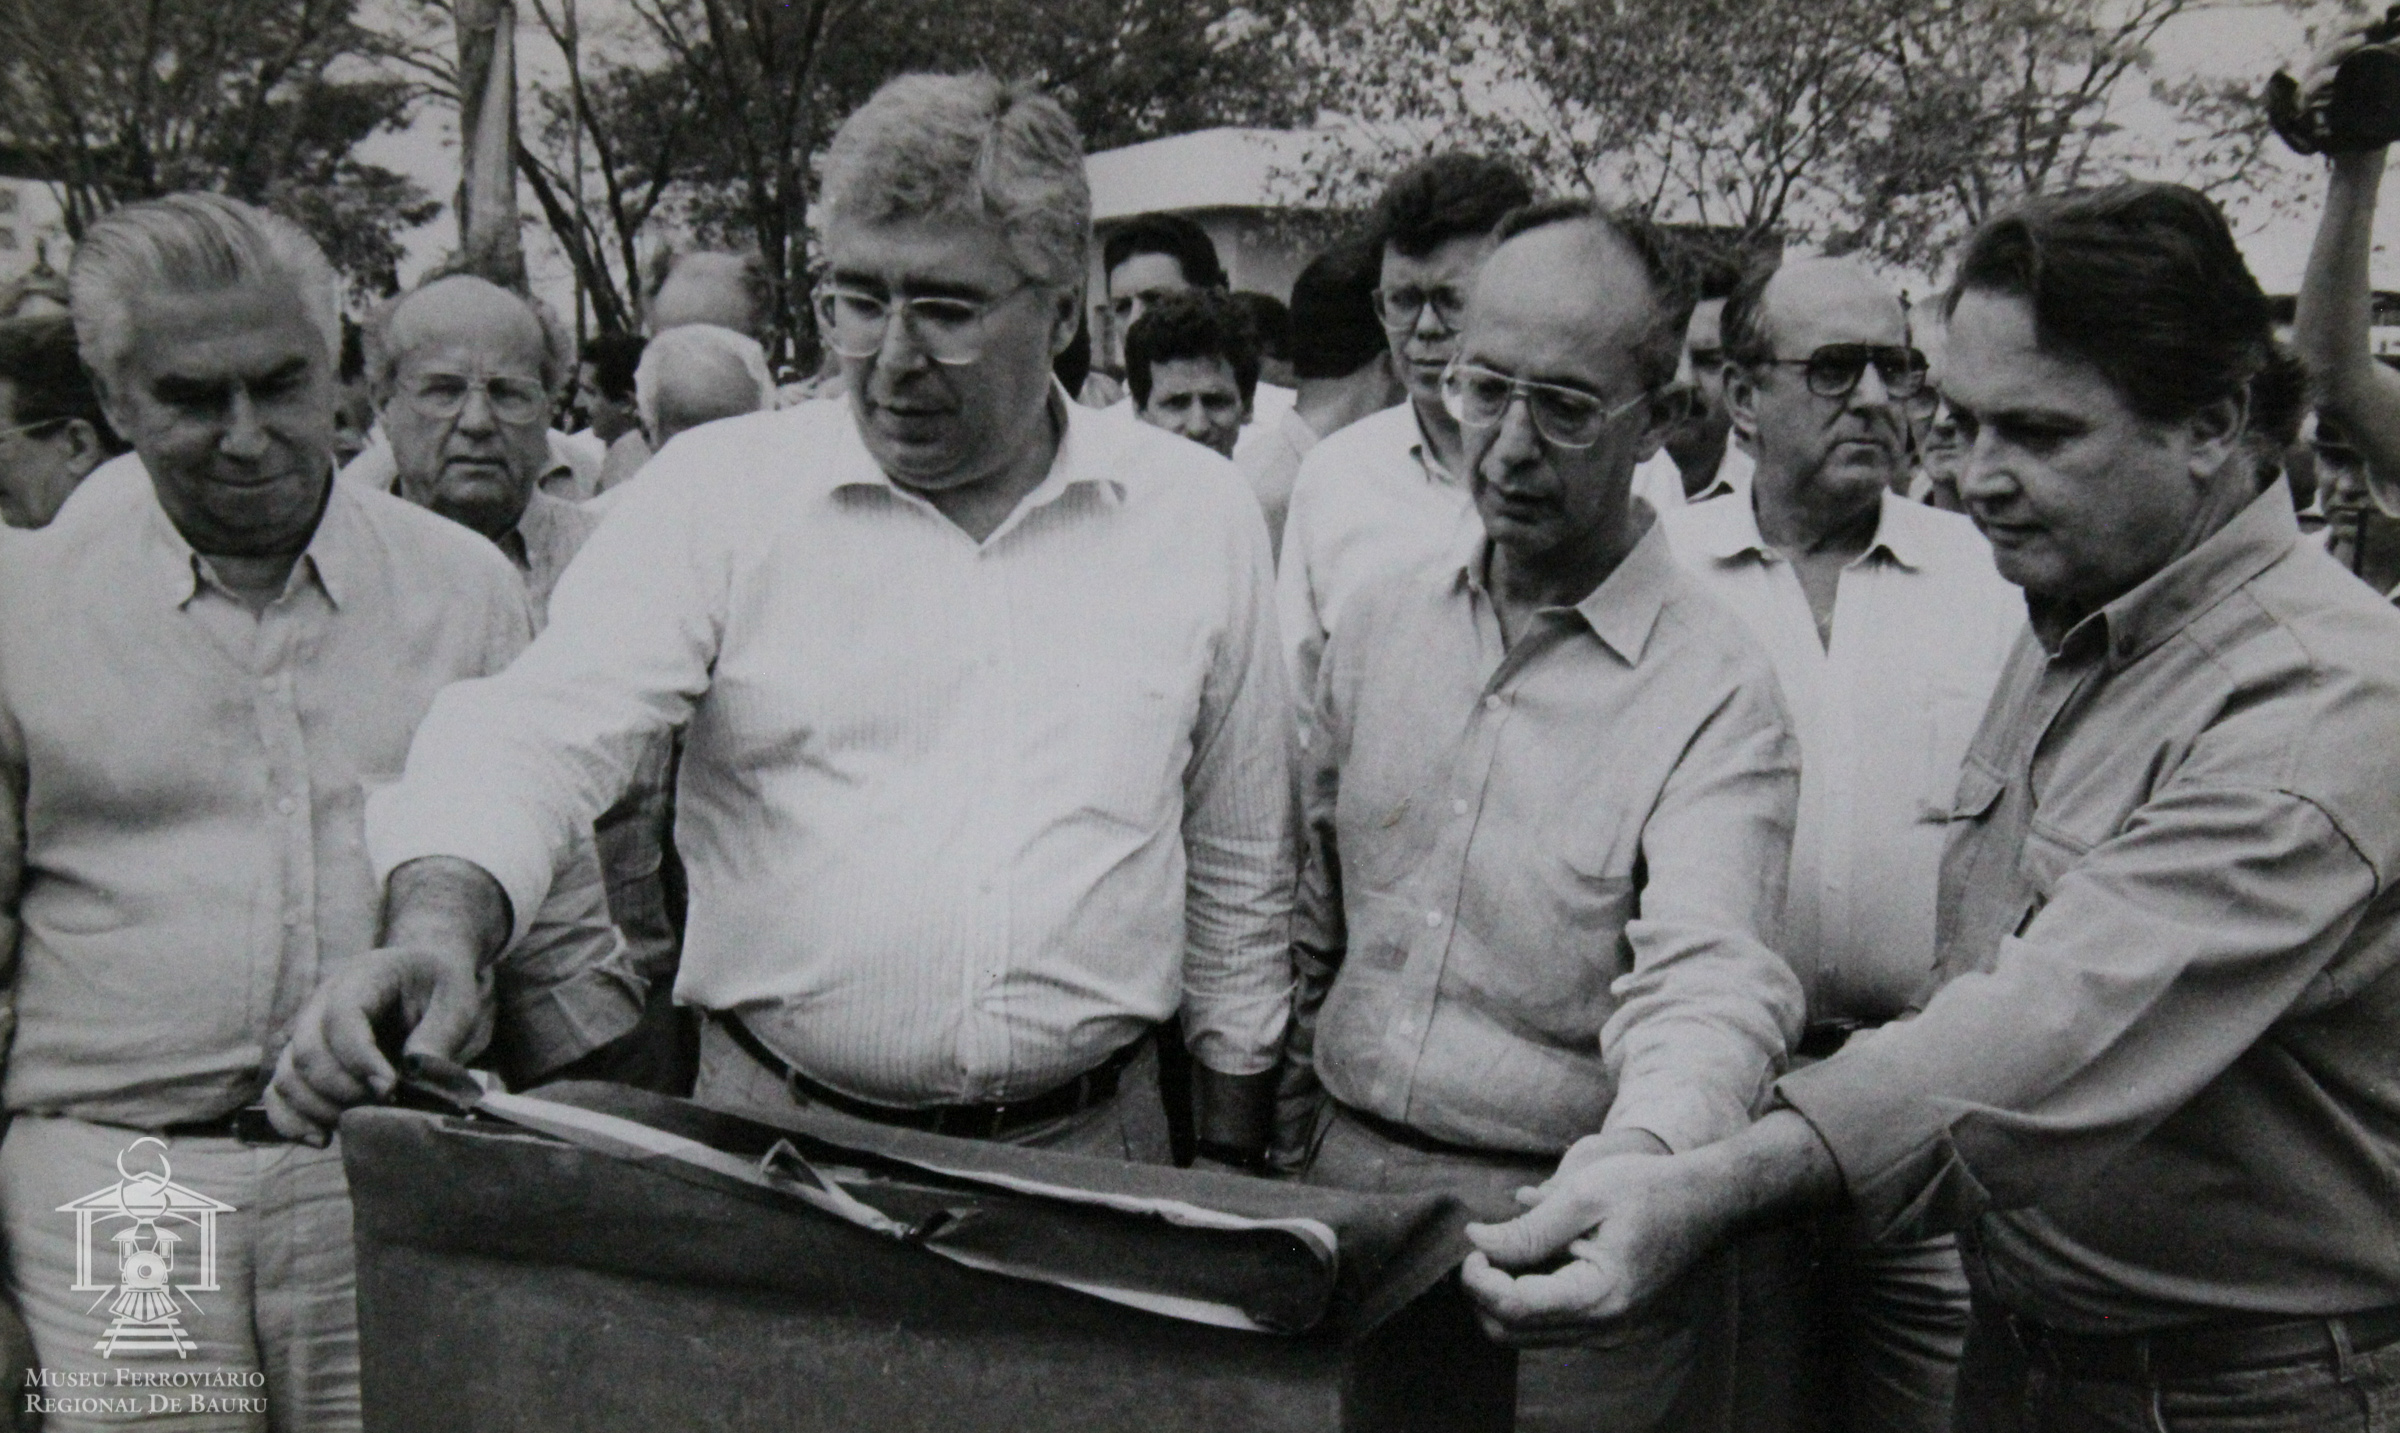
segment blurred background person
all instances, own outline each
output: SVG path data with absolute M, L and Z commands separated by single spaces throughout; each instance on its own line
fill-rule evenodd
M 1380 257 L 1371 245 L 1354 240 L 1317 255 L 1294 281 L 1291 306 L 1292 366 L 1297 386 L 1294 408 L 1272 422 L 1257 419 L 1236 446 L 1235 455 L 1267 515 L 1272 543 L 1280 560 L 1283 526 L 1301 462 L 1323 438 L 1401 401 L 1405 391 L 1395 376 L 1373 299 Z
M 1728 300 L 1744 277 L 1740 253 L 1694 238 L 1681 245 L 1699 295 L 1687 324 L 1683 342 L 1681 377 L 1688 386 L 1688 409 L 1683 419 L 1672 428 L 1660 450 L 1636 469 L 1633 491 L 1660 514 L 1729 493 L 1749 491 L 1754 460 L 1736 431 L 1726 400 L 1726 364 L 1720 322 Z
M 1171 431 L 1231 458 L 1258 384 L 1259 358 L 1250 322 L 1232 298 L 1220 291 L 1194 290 L 1160 296 L 1130 329 L 1125 342 L 1126 375 L 1136 416 L 1146 423 Z
M 692 324 L 670 330 L 651 341 L 636 369 L 634 387 L 638 421 L 654 447 L 661 447 L 681 433 L 704 423 L 774 408 L 776 391 L 763 349 L 750 337 L 716 325 Z
M 87 372 L 78 357 L 72 322 L 61 313 L 0 321 L 0 521 L 16 529 L 45 527 L 92 469 L 124 450 L 102 413 Z
M 638 471 L 653 451 L 643 432 L 635 401 L 635 374 L 647 341 L 639 334 L 608 331 L 591 337 L 582 348 L 577 374 L 576 402 L 588 420 L 590 434 L 604 444 L 605 450 L 594 496 L 610 491 Z

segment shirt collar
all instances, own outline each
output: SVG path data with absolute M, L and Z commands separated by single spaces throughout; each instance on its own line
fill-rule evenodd
M 329 475 L 328 491 L 319 520 L 284 589 L 288 593 L 300 583 L 313 580 L 338 611 L 361 583 L 362 544 L 369 540 L 356 496 L 342 481 Z M 143 474 L 145 543 L 157 581 L 159 598 L 169 607 L 182 608 L 200 594 L 202 584 L 202 560 L 167 515 L 145 468 Z
M 1660 523 L 1653 520 L 1630 552 L 1596 588 L 1573 606 L 1597 639 L 1630 667 L 1639 664 L 1676 578 L 1675 564 Z M 1453 592 L 1483 592 L 1490 551 L 1489 537 L 1478 527 L 1458 545 L 1452 581 Z
M 2061 650 L 2095 625 L 2105 631 L 2109 659 L 2119 667 L 2131 664 L 2187 627 L 2291 550 L 2301 535 L 2285 486 L 2271 484 L 2227 523 L 2192 550 L 2070 629 L 2061 645 Z
M 1093 487 L 1120 503 L 1126 497 L 1126 484 L 1112 459 L 1119 456 L 1122 442 L 1115 427 L 1126 419 L 1088 408 L 1074 401 L 1054 377 L 1050 386 L 1049 407 L 1059 429 L 1059 445 L 1043 481 L 1027 494 L 993 537 L 1016 525 L 1023 515 L 1054 501 L 1072 488 Z M 894 482 L 873 458 L 859 430 L 854 408 L 845 427 L 850 439 L 836 456 L 833 489 L 879 489 L 906 500 L 924 501 Z
M 1765 543 L 1757 525 L 1754 494 L 1730 493 L 1689 508 L 1701 517 L 1684 520 L 1691 524 L 1690 543 L 1701 555 L 1719 563 L 1751 558 L 1776 561 L 1781 556 Z M 1863 557 L 1872 558 L 1880 553 L 1907 570 L 1920 571 L 1930 562 L 1929 538 L 1924 517 L 1932 510 L 1886 490 L 1880 499 L 1877 529 Z

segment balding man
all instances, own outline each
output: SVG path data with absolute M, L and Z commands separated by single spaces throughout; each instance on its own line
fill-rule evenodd
M 773 326 L 770 298 L 761 264 L 755 256 L 723 251 L 696 250 L 676 257 L 651 300 L 646 324 L 653 338 L 686 324 L 710 324 L 763 340 Z
M 523 587 L 487 542 L 388 496 L 331 481 L 339 324 L 336 277 L 314 244 L 292 224 L 216 195 L 187 195 L 112 211 L 78 245 L 72 276 L 76 333 L 108 420 L 135 453 L 90 482 L 49 529 L 15 535 L 0 568 L 0 949 L 14 1025 L 3 1093 L 13 1119 L 0 1152 L 0 1210 L 12 1296 L 26 1315 L 52 1383 L 109 1382 L 137 1352 L 192 1374 L 223 1411 L 132 1419 L 51 1408 L 46 1428 L 357 1428 L 360 1418 L 350 1207 L 339 1151 L 282 1143 L 257 1103 L 304 1001 L 374 947 L 378 907 L 360 813 L 367 790 L 397 775 L 424 709 L 449 682 L 498 672 L 531 637 Z M 162 1261 L 173 1277 L 154 1300 L 95 1299 L 65 1205 L 152 1175 L 217 1203 L 214 1244 L 129 1227 L 122 1253 Z
M 316 1037 L 285 1063 L 277 1087 L 288 1126 L 324 1125 L 390 1073 L 359 1033 L 423 992 L 414 1048 L 447 1051 L 474 1024 L 482 969 L 549 880 L 548 851 L 592 817 L 656 733 L 686 725 L 676 835 L 690 873 L 690 926 L 677 995 L 704 1010 L 699 1096 L 768 1111 L 815 1104 L 900 1126 L 1160 1162 L 1168 1155 L 1152 1032 L 1179 1009 L 1195 1063 L 1201 1153 L 1232 1165 L 1263 1159 L 1289 993 L 1289 708 L 1274 650 L 1267 532 L 1232 465 L 1167 433 L 1085 410 L 1058 388 L 1050 365 L 1075 334 L 1090 240 L 1090 200 L 1078 135 L 1056 102 L 980 75 L 895 79 L 841 126 L 826 160 L 820 326 L 843 362 L 848 398 L 711 424 L 668 445 L 604 523 L 560 590 L 538 653 L 497 682 L 458 687 L 376 814 L 396 938 L 376 971 L 319 1001 Z
M 523 577 L 537 632 L 546 624 L 551 591 L 599 521 L 597 514 L 541 490 L 552 401 L 568 358 L 555 330 L 525 298 L 475 276 L 459 274 L 433 279 L 379 311 L 368 328 L 369 380 L 396 465 L 395 494 L 484 536 Z M 545 909 L 576 924 L 579 940 L 543 943 L 543 964 L 507 961 L 496 972 L 501 1015 L 494 1046 L 510 1076 L 519 1081 L 557 1069 L 632 1031 L 647 984 L 672 970 L 674 937 L 657 884 L 665 831 L 653 814 L 667 761 L 663 747 L 647 760 L 627 799 L 598 822 L 600 851 L 578 839 L 551 886 Z M 521 1027 L 520 1012 L 565 1009 L 576 1014 L 568 1044 Z
M 1657 232 L 1571 202 L 1523 210 L 1504 221 L 1465 307 L 1446 390 L 1479 523 L 1447 553 L 1368 582 L 1327 644 L 1302 768 L 1307 847 L 1293 946 L 1303 985 L 1294 1061 L 1331 1095 L 1305 1147 L 1308 1179 L 1347 1188 L 1454 1192 L 1487 1217 L 1514 1212 L 1516 1191 L 1593 1158 L 1689 1150 L 1742 1129 L 1800 1025 L 1799 987 L 1772 951 L 1797 788 L 1796 751 L 1765 654 L 1680 571 L 1629 481 L 1677 414 L 1671 396 L 1685 309 Z M 1607 1343 L 1526 1357 L 1518 1423 L 1524 1429 L 1682 1430 L 1723 1423 L 1733 1276 L 1723 1264 L 1691 1279 Z
M 776 390 L 763 350 L 754 338 L 715 324 L 686 324 L 662 333 L 647 346 L 635 373 L 635 398 L 643 428 L 654 450 L 686 430 L 713 421 L 775 407 Z
M 1802 780 L 1782 949 L 1809 994 L 1809 1026 L 1800 1053 L 1821 1058 L 1853 1032 L 1896 1017 L 1934 969 L 1936 889 L 1947 814 L 1964 754 L 2025 617 L 2021 595 L 1998 575 L 1987 543 L 1968 521 L 1895 495 L 1907 468 L 1907 421 L 1933 398 L 1897 294 L 1856 261 L 1808 258 L 1751 275 L 1724 306 L 1728 408 L 1756 449 L 1751 489 L 1665 513 L 1667 540 L 1700 585 L 1742 618 L 1769 652 L 1802 741 Z M 1784 1399 L 1788 1405 L 1839 1409 L 1835 1426 L 1879 1433 L 1942 1433 L 1948 1426 L 1956 1362 L 1966 1327 L 1966 1285 L 1953 1238 L 1883 1248 L 1848 1239 L 1831 1223 L 1817 1233 L 1812 1318 L 1820 1353 L 1807 1363 L 1822 1396 Z

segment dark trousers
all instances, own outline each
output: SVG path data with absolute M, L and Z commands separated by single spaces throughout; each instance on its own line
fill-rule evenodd
M 1978 1298 L 1959 1375 L 1954 1429 L 1959 1433 L 2400 1433 L 2400 1344 L 2342 1354 L 2329 1345 L 2327 1353 L 2276 1366 L 2177 1379 L 2117 1380 L 2071 1376 L 2017 1339 L 1996 1307 Z

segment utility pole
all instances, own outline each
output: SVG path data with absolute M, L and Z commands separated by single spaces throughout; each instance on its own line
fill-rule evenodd
M 456 201 L 462 260 L 472 271 L 504 286 L 522 288 L 527 280 L 516 205 L 515 15 L 512 0 L 458 0 L 455 11 L 459 58 L 461 179 Z

